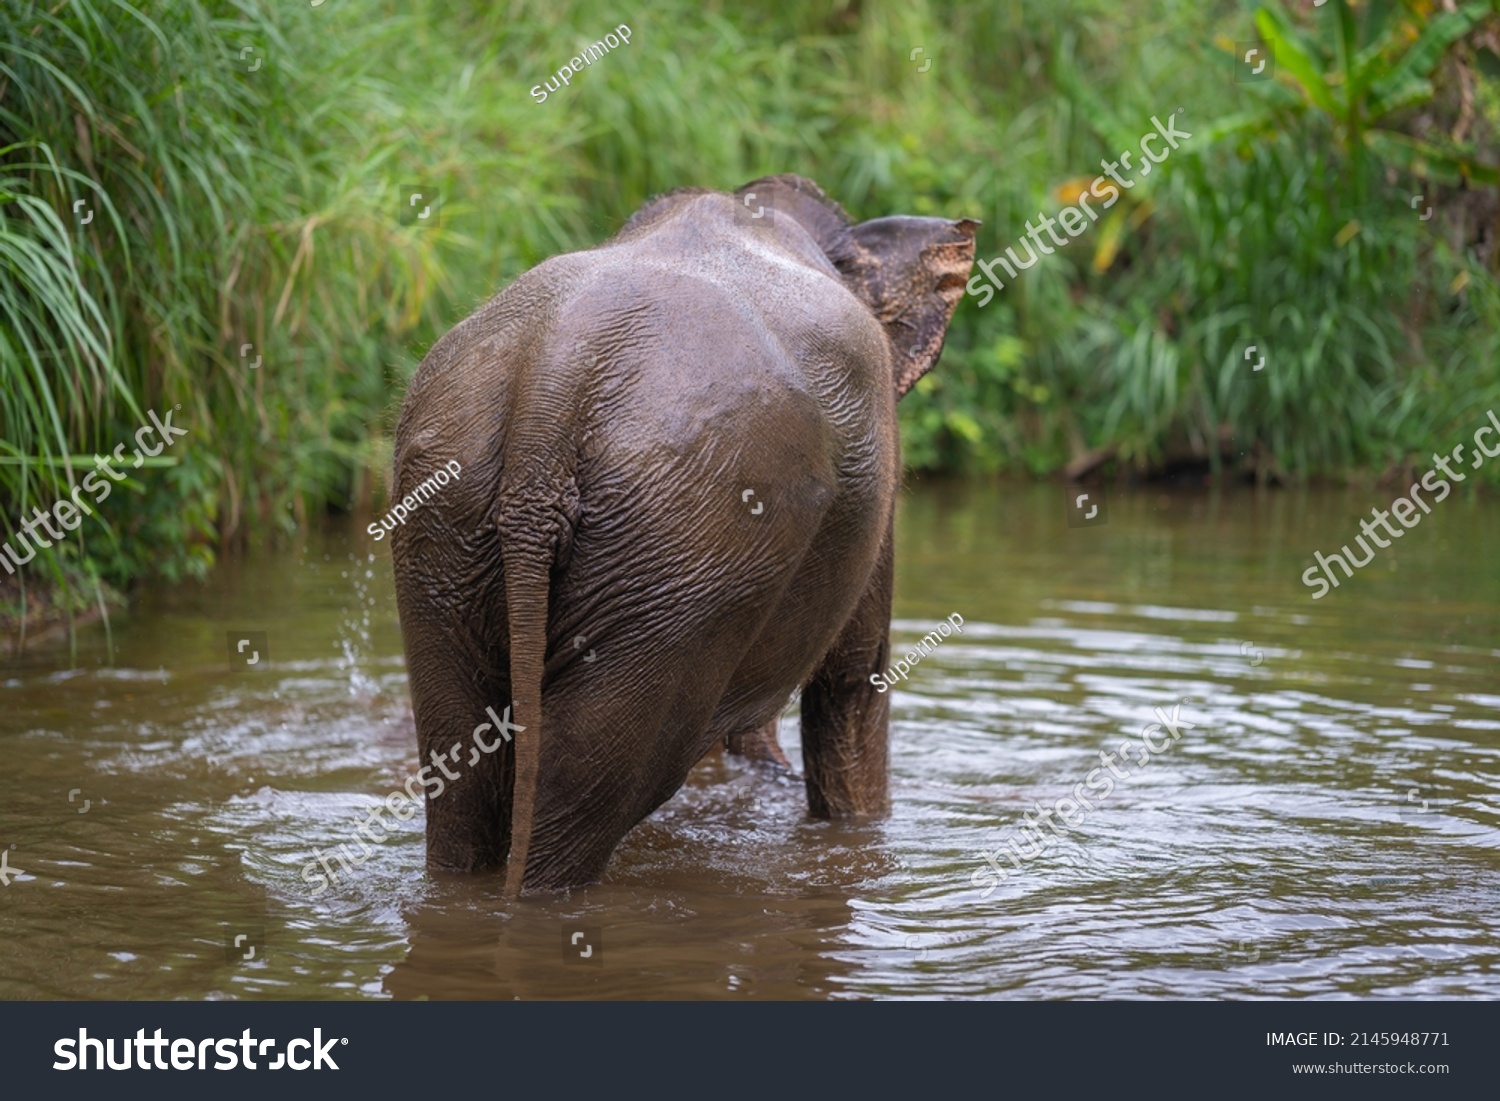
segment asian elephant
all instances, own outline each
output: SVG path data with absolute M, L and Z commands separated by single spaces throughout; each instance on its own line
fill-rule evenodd
M 565 888 L 598 880 L 621 837 L 679 790 L 690 770 L 714 745 L 766 730 L 799 687 L 806 793 L 814 816 L 878 815 L 888 810 L 888 698 L 870 678 L 888 665 L 893 508 L 900 478 L 896 403 L 936 361 L 973 261 L 975 220 L 896 216 L 855 224 L 812 182 L 789 174 L 756 180 L 733 194 L 685 188 L 651 200 L 602 246 L 545 260 L 436 342 L 414 376 L 399 419 L 393 485 L 408 514 L 392 533 L 393 566 L 426 793 L 428 866 L 469 872 L 507 865 L 506 891 Z M 463 472 L 444 486 L 430 476 L 451 462 Z

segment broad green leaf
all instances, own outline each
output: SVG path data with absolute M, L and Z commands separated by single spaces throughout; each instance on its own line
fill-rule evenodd
M 1430 97 L 1433 88 L 1425 78 L 1434 71 L 1451 45 L 1468 33 L 1476 23 L 1493 10 L 1490 2 L 1472 2 L 1453 12 L 1446 12 L 1431 21 L 1417 41 L 1395 64 L 1388 75 L 1371 85 L 1370 92 L 1369 119 L 1373 121 L 1392 111 Z
M 1465 151 L 1449 149 L 1388 129 L 1373 129 L 1365 133 L 1365 144 L 1380 157 L 1405 169 L 1417 177 L 1454 185 L 1469 181 L 1495 186 L 1500 184 L 1500 167 L 1476 160 Z
M 947 414 L 947 426 L 955 434 L 971 443 L 979 443 L 984 437 L 984 432 L 976 421 L 968 413 L 954 409 Z
M 1205 144 L 1212 144 L 1229 137 L 1271 129 L 1275 122 L 1269 112 L 1263 111 L 1233 113 L 1216 120 L 1203 129 Z
M 1405 32 L 1409 25 L 1405 20 L 1390 18 L 1401 9 L 1399 4 L 1392 3 L 1384 6 L 1380 13 L 1371 12 L 1367 26 L 1370 41 L 1356 56 L 1351 65 L 1350 80 L 1351 98 L 1357 102 L 1372 83 L 1385 77 L 1390 73 L 1395 59 L 1402 51 L 1405 41 Z
M 1353 122 L 1355 118 L 1359 101 L 1355 89 L 1356 72 L 1355 68 L 1358 40 L 1354 17 L 1347 0 L 1335 0 L 1338 29 L 1338 47 L 1337 54 L 1341 77 L 1344 88 L 1344 102 Z
M 1430 100 L 1436 91 L 1430 81 L 1421 77 L 1407 77 L 1398 84 L 1389 79 L 1381 80 L 1379 98 L 1373 92 L 1368 109 L 1368 120 L 1376 122 L 1395 111 Z
M 1262 38 L 1273 50 L 1278 77 L 1288 76 L 1311 102 L 1334 118 L 1343 120 L 1346 110 L 1335 98 L 1310 50 L 1296 30 L 1289 25 L 1279 12 L 1268 8 L 1259 8 L 1256 13 L 1256 24 Z

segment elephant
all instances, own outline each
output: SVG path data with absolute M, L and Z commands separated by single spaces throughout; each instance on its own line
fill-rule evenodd
M 392 533 L 392 563 L 422 769 L 430 871 L 504 871 L 506 897 L 597 882 L 621 838 L 678 790 L 695 764 L 719 743 L 763 743 L 799 688 L 803 771 L 810 814 L 831 819 L 887 814 L 889 698 L 870 679 L 889 664 L 894 504 L 901 478 L 896 402 L 935 364 L 973 262 L 976 220 L 894 215 L 857 224 L 813 182 L 793 174 L 760 178 L 732 193 L 687 187 L 653 198 L 603 245 L 545 259 L 436 341 L 413 376 L 396 426 L 393 486 L 409 513 Z M 463 472 L 445 486 L 431 476 L 451 462 Z

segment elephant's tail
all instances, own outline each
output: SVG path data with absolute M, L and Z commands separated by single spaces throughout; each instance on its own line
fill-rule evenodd
M 514 742 L 514 775 L 511 812 L 511 838 L 505 887 L 507 895 L 519 896 L 523 884 L 534 821 L 542 728 L 542 688 L 546 647 L 551 548 L 539 555 L 533 546 L 520 546 L 502 536 L 502 564 L 506 596 L 510 650 L 511 698 L 518 732 Z

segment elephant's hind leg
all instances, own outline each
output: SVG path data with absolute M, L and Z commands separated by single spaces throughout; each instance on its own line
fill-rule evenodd
M 418 737 L 418 783 L 410 784 L 411 791 L 426 794 L 427 863 L 434 869 L 469 872 L 499 868 L 505 864 L 510 842 L 510 814 L 514 753 L 515 729 L 503 729 L 511 702 L 509 684 L 500 655 L 485 656 L 460 641 L 469 635 L 466 624 L 421 622 L 415 613 L 402 619 L 410 657 L 409 672 Z
M 869 678 L 887 667 L 893 575 L 892 532 L 889 528 L 866 590 L 844 628 L 803 690 L 801 702 L 802 750 L 810 813 L 823 818 L 886 814 L 889 810 L 888 743 L 889 695 L 879 692 Z

